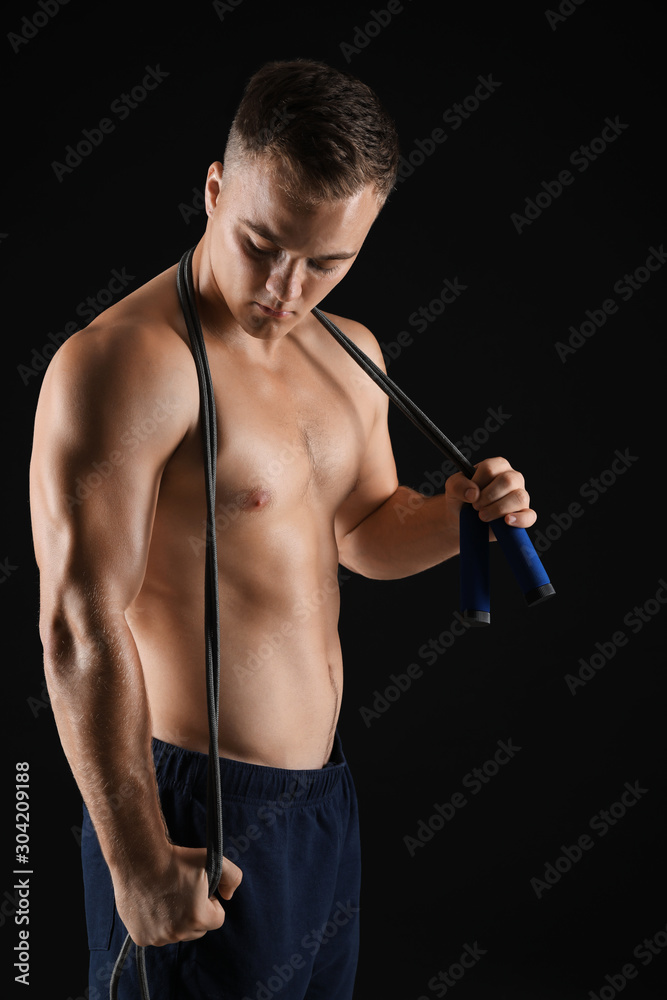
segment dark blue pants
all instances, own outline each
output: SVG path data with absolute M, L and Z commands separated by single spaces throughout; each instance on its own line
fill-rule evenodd
M 330 763 L 320 770 L 291 770 L 267 767 L 220 758 L 223 804 L 224 854 L 243 870 L 243 880 L 230 901 L 223 901 L 226 917 L 222 927 L 197 940 L 146 949 L 146 966 L 152 1000 L 351 1000 L 358 953 L 360 860 L 357 801 L 351 776 L 337 735 Z M 82 855 L 90 963 L 89 1000 L 108 1000 L 111 970 L 127 933 L 115 908 L 111 878 L 89 816 L 84 806 Z M 207 756 L 153 739 L 153 753 L 162 808 L 172 841 L 184 847 L 205 847 Z M 140 1000 L 133 946 L 120 979 L 119 1000 Z

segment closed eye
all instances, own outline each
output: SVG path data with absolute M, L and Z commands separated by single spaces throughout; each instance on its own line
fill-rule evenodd
M 336 271 L 340 268 L 340 264 L 329 267 L 324 267 L 320 265 L 314 260 L 310 260 L 309 264 L 317 270 L 322 273 L 328 274 Z
M 258 257 L 266 257 L 274 255 L 280 252 L 278 249 L 268 249 L 260 247 L 247 237 L 244 241 L 245 249 L 252 255 Z M 330 274 L 336 271 L 341 267 L 340 263 L 331 267 L 324 267 L 313 260 L 309 260 L 308 263 L 311 268 L 322 274 Z
M 255 243 L 248 239 L 244 240 L 246 249 L 252 254 L 259 256 L 269 256 L 279 252 L 278 250 L 268 249 L 263 249 L 257 246 Z

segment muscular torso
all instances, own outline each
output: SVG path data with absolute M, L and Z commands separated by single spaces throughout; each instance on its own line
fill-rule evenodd
M 302 323 L 282 340 L 271 364 L 250 363 L 247 355 L 204 333 L 216 400 L 218 438 L 216 500 L 221 641 L 220 752 L 224 756 L 277 767 L 314 768 L 323 766 L 330 754 L 342 696 L 343 672 L 337 626 L 339 613 L 338 556 L 333 517 L 354 491 L 375 412 L 378 391 L 314 319 Z M 186 398 L 168 396 L 156 405 L 155 420 L 161 420 L 161 407 L 187 406 L 191 414 L 188 429 L 163 469 L 155 511 L 147 567 L 141 590 L 126 615 L 140 655 L 150 706 L 153 736 L 202 753 L 208 750 L 204 642 L 205 498 L 198 388 L 193 361 Z M 137 292 L 132 305 L 164 328 L 165 344 L 176 335 L 189 344 L 175 289 L 175 269 L 171 269 Z M 126 448 L 150 447 L 150 421 L 127 432 Z

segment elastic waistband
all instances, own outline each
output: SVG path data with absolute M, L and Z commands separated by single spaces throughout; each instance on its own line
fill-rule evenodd
M 326 798 L 337 789 L 347 772 L 347 765 L 337 730 L 330 760 L 322 769 L 283 769 L 239 761 L 219 756 L 219 761 L 223 799 L 262 803 L 272 803 L 279 801 L 283 809 Z M 159 789 L 169 786 L 183 786 L 205 796 L 209 755 L 190 750 L 153 738 L 152 747 Z

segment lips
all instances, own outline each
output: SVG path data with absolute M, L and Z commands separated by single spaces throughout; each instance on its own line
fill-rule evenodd
M 289 311 L 281 311 L 275 310 L 259 302 L 255 302 L 255 303 L 264 315 L 274 318 L 285 318 L 293 314 Z

